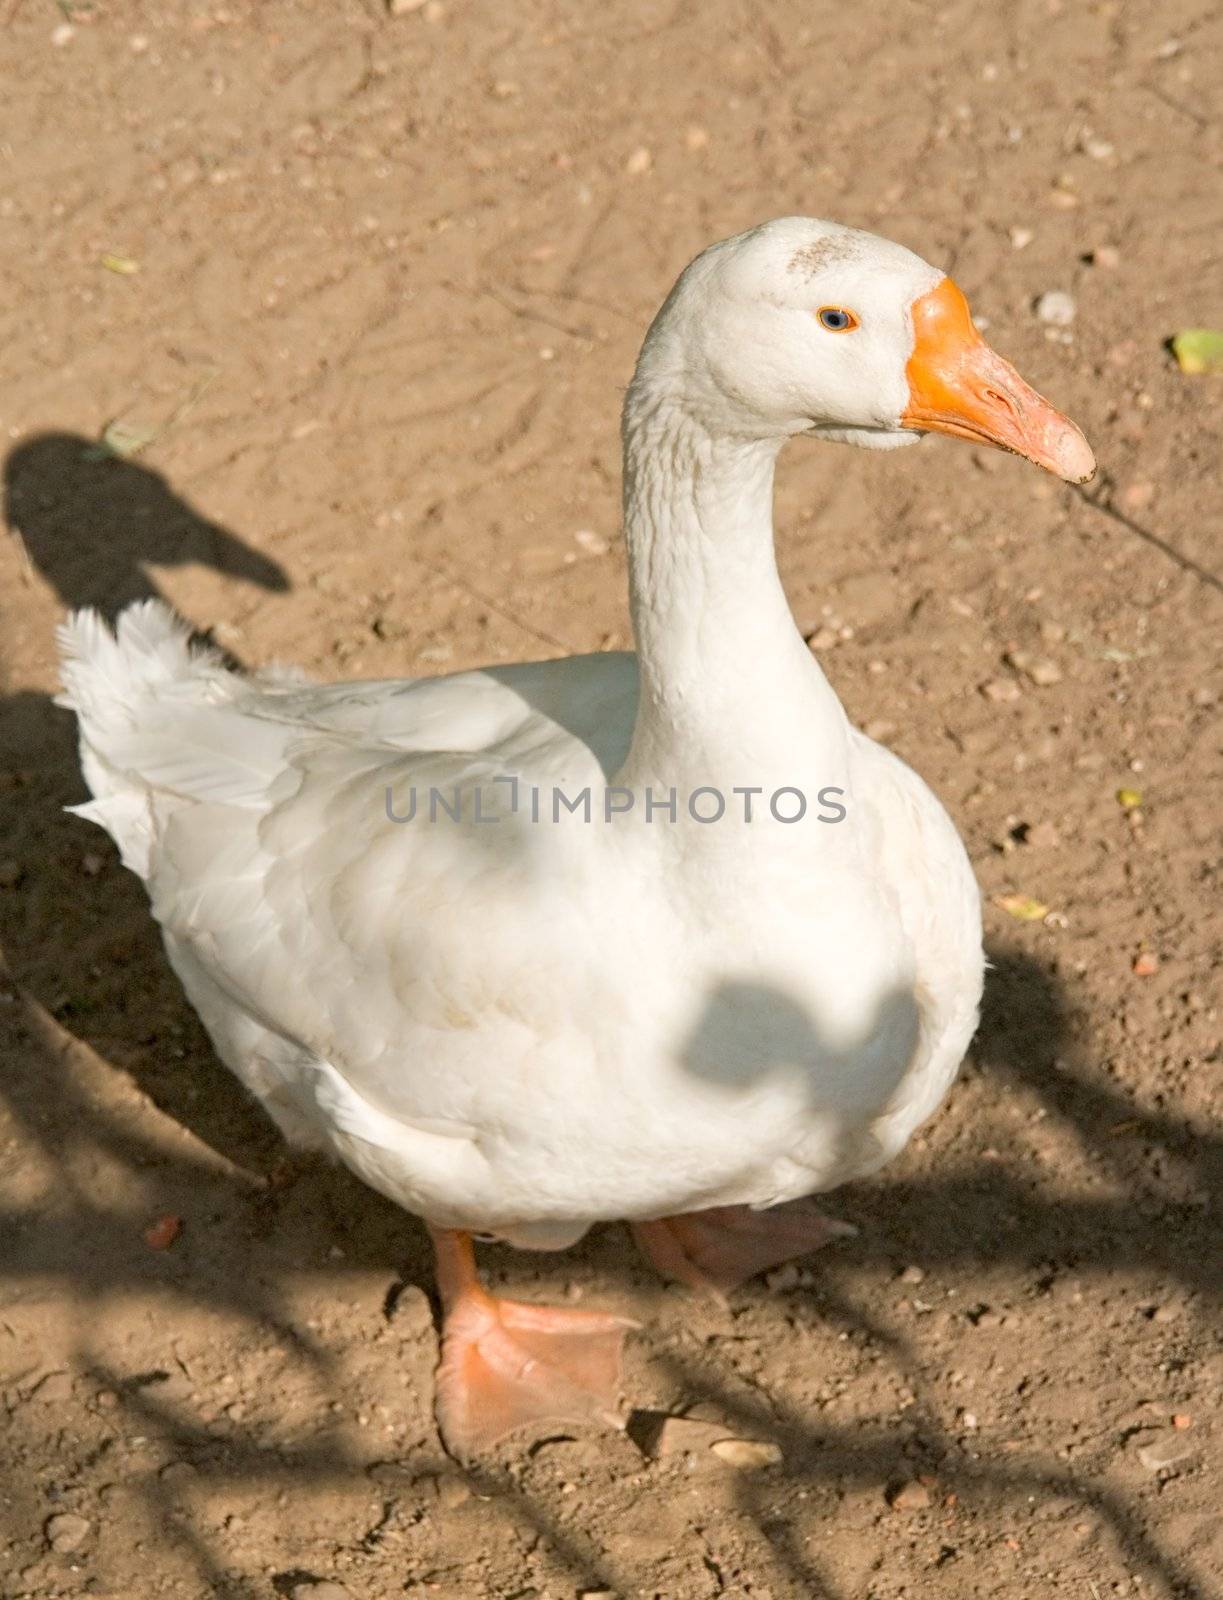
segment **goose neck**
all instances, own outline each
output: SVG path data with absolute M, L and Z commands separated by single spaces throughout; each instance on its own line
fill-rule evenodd
M 624 516 L 629 558 L 631 608 L 639 660 L 640 696 L 634 739 L 626 771 L 661 776 L 669 766 L 685 776 L 704 763 L 707 783 L 755 763 L 775 773 L 792 761 L 795 740 L 809 748 L 824 725 L 830 738 L 844 729 L 842 710 L 794 624 L 777 571 L 772 512 L 774 467 L 783 439 L 718 433 L 680 406 L 663 399 L 647 404 L 630 389 L 624 422 Z

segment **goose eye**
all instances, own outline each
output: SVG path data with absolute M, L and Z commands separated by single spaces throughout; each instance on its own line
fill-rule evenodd
M 837 332 L 850 331 L 859 326 L 858 318 L 849 310 L 838 307 L 827 306 L 819 309 L 817 316 L 822 326 L 828 330 Z

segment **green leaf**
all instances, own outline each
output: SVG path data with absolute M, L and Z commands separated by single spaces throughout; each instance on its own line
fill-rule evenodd
M 1171 342 L 1173 353 L 1182 372 L 1191 375 L 1223 373 L 1223 331 L 1208 329 L 1191 329 L 1176 333 Z

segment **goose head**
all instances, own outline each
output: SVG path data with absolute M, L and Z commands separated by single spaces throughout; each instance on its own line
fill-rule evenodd
M 1094 455 L 1079 429 L 1023 380 L 980 336 L 962 293 L 951 279 L 902 246 L 860 230 L 807 218 L 783 218 L 706 249 L 684 272 L 649 331 L 628 406 L 663 391 L 712 432 L 759 439 L 806 435 L 872 448 L 893 448 L 937 431 L 1012 452 L 1071 482 L 1086 482 L 1095 471 Z

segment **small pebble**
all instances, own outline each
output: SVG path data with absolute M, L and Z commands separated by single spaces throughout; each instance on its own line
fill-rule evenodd
M 313 1582 L 309 1581 L 296 1584 L 290 1591 L 291 1600 L 351 1600 L 350 1591 L 341 1584 L 330 1581 Z
M 919 1285 L 924 1281 L 925 1273 L 921 1267 L 916 1265 L 909 1265 L 904 1268 L 900 1275 L 900 1281 L 909 1285 Z
M 802 1281 L 803 1271 L 795 1262 L 788 1262 L 766 1274 L 764 1281 L 769 1291 L 784 1292 L 798 1287 Z
M 1030 847 L 1041 849 L 1056 848 L 1060 842 L 1060 837 L 1054 824 L 1047 820 L 1043 820 L 1028 827 L 1023 838 L 1023 843 Z
M 1158 973 L 1160 964 L 1157 955 L 1153 952 L 1145 951 L 1140 953 L 1133 961 L 1132 968 L 1134 975 L 1141 977 L 1148 977 Z
M 1120 252 L 1116 247 L 1109 245 L 1103 245 L 1094 249 L 1091 253 L 1090 262 L 1092 266 L 1099 267 L 1108 270 L 1114 270 L 1120 265 Z
M 372 631 L 377 638 L 386 641 L 391 641 L 404 638 L 411 632 L 410 628 L 406 624 L 380 614 L 372 619 L 370 626 Z
M 1075 320 L 1077 313 L 1077 307 L 1074 297 L 1066 291 L 1046 291 L 1036 300 L 1034 308 L 1039 319 L 1049 325 L 1061 328 L 1070 326 Z
M 1119 503 L 1124 511 L 1134 513 L 1140 512 L 1148 508 L 1154 498 L 1155 488 L 1154 482 L 1139 479 L 1130 483 L 1123 488 L 1119 496 Z
M 57 48 L 62 48 L 69 44 L 75 36 L 76 30 L 70 23 L 62 23 L 53 30 L 50 36 L 51 44 Z
M 593 554 L 606 554 L 609 547 L 606 540 L 592 530 L 586 529 L 579 529 L 574 534 L 574 541 L 585 550 Z
M 1005 702 L 1014 701 L 1020 698 L 1022 691 L 1020 685 L 1013 679 L 1008 678 L 990 681 L 980 686 L 980 692 L 988 699 L 995 702 Z
M 888 1502 L 893 1509 L 904 1511 L 915 1511 L 925 1509 L 931 1505 L 932 1499 L 929 1489 L 923 1484 L 914 1480 L 905 1483 L 894 1490 L 888 1496 Z
M 687 129 L 685 136 L 686 147 L 693 152 L 701 150 L 707 147 L 709 143 L 709 133 L 704 127 L 693 125 Z
M 160 1251 L 169 1249 L 178 1237 L 182 1229 L 182 1218 L 174 1214 L 164 1214 L 143 1232 L 145 1243 L 151 1250 Z
M 1008 664 L 1028 678 L 1031 682 L 1040 687 L 1051 686 L 1060 682 L 1062 678 L 1061 668 L 1051 658 L 1035 656 L 1027 651 L 1007 651 L 1004 658 Z
M 651 1411 L 640 1411 L 630 1418 L 628 1431 L 643 1453 L 656 1461 L 686 1454 L 702 1454 L 727 1437 L 725 1425 L 712 1422 Z
M 1152 1437 L 1143 1435 L 1137 1444 L 1135 1452 L 1139 1463 L 1150 1471 L 1157 1472 L 1186 1460 L 1196 1453 L 1196 1444 L 1181 1433 L 1170 1432 Z
M 1033 229 L 1016 225 L 1009 230 L 1009 235 L 1012 246 L 1017 251 L 1025 249 L 1032 241 L 1036 237 Z
M 61 1513 L 49 1517 L 45 1525 L 45 1534 L 49 1546 L 55 1553 L 72 1553 L 83 1545 L 92 1532 L 92 1524 L 85 1518 L 72 1513 Z
M 392 17 L 407 15 L 422 9 L 427 0 L 387 0 L 386 9 Z
M 653 162 L 652 154 L 648 148 L 641 146 L 632 151 L 625 163 L 625 170 L 627 174 L 635 176 L 645 174 L 651 169 Z
M 740 1470 L 753 1470 L 780 1464 L 783 1458 L 781 1448 L 773 1442 L 731 1438 L 725 1438 L 711 1444 L 712 1453 L 726 1464 Z
M 437 1495 L 439 1502 L 444 1508 L 453 1510 L 466 1503 L 471 1497 L 471 1491 L 468 1485 L 457 1477 L 446 1476 L 440 1478 L 437 1485 Z

